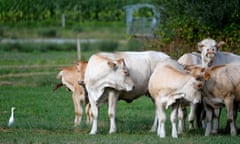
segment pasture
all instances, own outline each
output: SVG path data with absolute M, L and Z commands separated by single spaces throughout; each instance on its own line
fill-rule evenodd
M 91 126 L 85 124 L 86 115 L 84 115 L 81 125 L 76 128 L 73 127 L 74 113 L 71 94 L 62 87 L 53 93 L 52 88 L 60 81 L 55 78 L 60 66 L 72 65 L 76 58 L 76 53 L 73 51 L 68 52 L 64 51 L 35 52 L 29 53 L 0 51 L 0 143 L 8 144 L 15 143 L 82 143 L 86 144 L 115 143 L 120 143 L 143 144 L 149 143 L 153 144 L 158 143 L 182 143 L 186 144 L 203 143 L 214 143 L 223 144 L 227 143 L 236 144 L 240 141 L 240 136 L 233 137 L 223 131 L 226 123 L 226 115 L 224 109 L 221 116 L 220 125 L 221 129 L 219 134 L 215 136 L 204 137 L 204 131 L 201 129 L 190 131 L 187 129 L 184 134 L 177 139 L 171 138 L 171 128 L 168 116 L 167 129 L 167 137 L 163 139 L 159 138 L 156 133 L 149 133 L 154 117 L 154 106 L 149 98 L 143 97 L 134 101 L 130 104 L 122 101 L 118 101 L 116 118 L 117 126 L 117 134 L 108 135 L 109 124 L 106 105 L 102 106 L 100 110 L 99 121 L 99 130 L 97 135 L 88 135 Z M 15 117 L 15 122 L 13 126 L 9 128 L 7 124 L 10 114 L 10 107 L 16 106 Z M 82 55 L 87 58 L 91 55 L 91 52 L 84 52 Z M 238 124 L 240 123 L 238 118 Z

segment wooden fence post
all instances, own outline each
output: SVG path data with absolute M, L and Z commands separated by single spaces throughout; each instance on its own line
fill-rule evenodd
M 81 60 L 81 48 L 80 41 L 81 40 L 77 39 L 77 56 L 78 60 Z
M 65 28 L 65 15 L 66 14 L 62 13 L 62 27 Z

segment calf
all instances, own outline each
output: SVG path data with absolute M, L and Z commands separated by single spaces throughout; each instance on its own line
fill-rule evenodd
M 158 128 L 157 132 L 160 137 L 165 137 L 165 125 L 166 117 L 165 110 L 170 106 L 174 107 L 171 113 L 172 133 L 172 137 L 177 138 L 176 117 L 177 117 L 178 109 L 179 104 L 186 103 L 196 103 L 200 102 L 201 98 L 201 92 L 199 91 L 202 87 L 203 83 L 203 75 L 199 74 L 193 75 L 185 73 L 182 65 L 171 59 L 167 59 L 160 62 L 156 67 L 150 78 L 149 83 L 149 87 L 148 85 L 150 95 L 151 95 L 155 102 L 158 119 Z M 182 113 L 178 114 L 182 116 Z
M 72 92 L 72 97 L 75 111 L 75 115 L 74 126 L 78 126 L 81 122 L 82 114 L 83 114 L 83 110 L 82 106 L 85 101 L 86 103 L 86 110 L 85 108 L 87 115 L 87 123 L 90 123 L 91 121 L 91 115 L 90 106 L 88 102 L 87 94 L 84 84 L 82 83 L 84 79 L 85 69 L 86 71 L 87 62 L 78 62 L 76 65 L 68 67 L 64 67 L 60 69 L 62 70 L 58 73 L 57 78 L 60 79 L 61 77 L 61 83 L 57 84 L 54 90 L 64 85 L 68 90 Z M 79 84 L 79 82 L 81 83 L 83 84 Z

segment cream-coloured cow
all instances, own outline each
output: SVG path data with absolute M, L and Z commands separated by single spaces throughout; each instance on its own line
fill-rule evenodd
M 230 132 L 233 137 L 237 134 L 236 126 L 235 124 L 236 118 L 234 118 L 234 109 L 236 105 L 233 104 L 235 103 L 239 103 L 240 101 L 240 74 L 239 76 L 240 70 L 240 64 L 235 63 L 233 64 L 221 65 L 215 66 L 208 68 L 205 70 L 206 74 L 210 74 L 211 76 L 209 80 L 205 82 L 203 89 L 204 94 L 203 101 L 206 112 L 207 122 L 205 133 L 205 136 L 209 136 L 213 129 L 217 129 L 214 124 L 212 127 L 213 117 L 212 109 L 217 109 L 221 108 L 225 106 L 227 110 L 227 121 L 229 122 L 230 126 Z M 189 71 L 194 71 L 190 67 Z
M 104 53 L 99 53 L 92 56 L 89 60 L 84 79 L 88 93 L 94 120 L 90 134 L 97 134 L 97 127 L 98 109 L 100 104 L 108 100 L 108 113 L 110 120 L 110 128 L 109 133 L 113 133 L 117 130 L 115 121 L 116 105 L 118 100 L 124 100 L 130 102 L 137 98 L 146 94 L 148 90 L 148 82 L 151 75 L 157 63 L 161 60 L 170 57 L 164 53 L 153 51 L 147 51 L 143 52 L 126 52 Z M 124 80 L 132 78 L 133 85 L 129 82 L 124 82 Z M 134 89 L 130 89 L 133 87 L 130 87 L 134 85 Z M 125 70 L 125 76 L 123 74 Z
M 86 109 L 85 109 L 87 116 L 87 123 L 91 123 L 91 115 L 90 106 L 88 102 L 87 93 L 84 85 L 80 85 L 79 83 L 83 82 L 84 78 L 85 70 L 86 70 L 87 62 L 84 62 L 80 61 L 82 62 L 77 62 L 76 65 L 72 66 L 66 67 L 61 68 L 61 69 L 57 76 L 58 79 L 61 79 L 61 83 L 57 84 L 54 90 L 62 86 L 64 86 L 69 90 L 72 92 L 72 97 L 74 106 L 75 114 L 74 126 L 76 126 L 80 125 L 83 113 L 83 105 L 84 101 L 86 104 Z
M 172 125 L 172 137 L 176 138 L 178 137 L 177 132 L 176 124 L 177 118 L 177 112 L 179 119 L 183 118 L 183 114 L 179 107 L 180 104 L 191 103 L 197 103 L 201 101 L 201 94 L 200 90 L 203 84 L 203 76 L 202 72 L 198 74 L 192 75 L 185 72 L 182 65 L 171 59 L 167 59 L 159 62 L 151 76 L 149 82 L 149 92 L 155 102 L 158 119 L 158 126 L 157 133 L 161 138 L 166 136 L 165 127 L 166 115 L 165 110 L 171 105 L 173 110 L 170 117 Z

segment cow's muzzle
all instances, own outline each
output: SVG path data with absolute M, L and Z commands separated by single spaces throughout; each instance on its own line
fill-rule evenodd
M 214 58 L 216 55 L 216 53 L 212 51 L 208 51 L 210 52 L 207 52 L 206 56 L 209 58 Z

